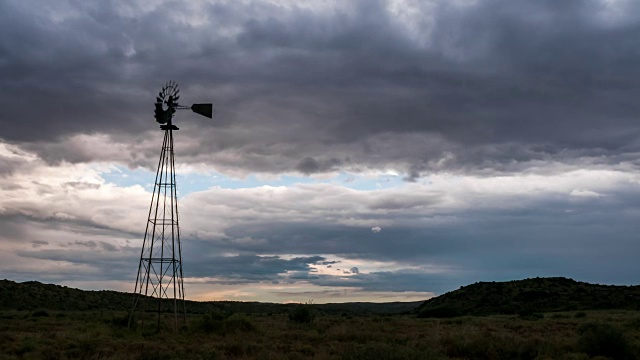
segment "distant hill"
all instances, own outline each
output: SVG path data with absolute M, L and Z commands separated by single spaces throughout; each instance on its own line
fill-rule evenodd
M 515 281 L 501 282 L 479 282 L 425 301 L 417 310 L 418 317 L 448 317 L 472 315 L 477 316 L 499 314 L 524 314 L 548 312 L 608 309 L 629 309 L 636 310 L 640 309 L 640 286 L 628 286 L 596 285 L 561 277 L 535 278 Z
M 53 284 L 45 284 L 33 281 L 19 283 L 8 280 L 0 280 L 0 310 L 32 310 L 39 309 L 81 311 L 92 310 L 106 310 L 129 311 L 132 304 L 133 294 L 114 291 L 86 291 Z M 251 313 L 287 313 L 300 304 L 284 304 L 253 302 L 219 301 L 204 302 L 192 301 L 186 301 L 186 309 L 188 313 L 204 313 L 212 311 Z M 407 313 L 415 310 L 423 301 L 411 302 L 369 303 L 364 302 L 350 303 L 314 304 L 314 308 L 321 313 L 330 314 L 352 314 L 356 315 L 367 314 L 382 314 Z

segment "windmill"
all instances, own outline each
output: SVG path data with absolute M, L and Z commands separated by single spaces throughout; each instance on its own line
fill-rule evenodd
M 176 331 L 181 318 L 186 325 L 185 297 L 183 279 L 183 264 L 178 212 L 178 203 L 175 170 L 174 141 L 173 132 L 180 129 L 171 122 L 177 110 L 189 109 L 200 115 L 212 118 L 212 104 L 194 104 L 190 107 L 179 105 L 180 96 L 177 82 L 169 81 L 163 87 L 156 98 L 155 107 L 155 118 L 164 132 L 164 138 L 154 184 L 154 189 L 149 210 L 134 292 L 134 297 L 129 319 L 129 327 L 136 311 L 147 312 L 157 310 L 157 323 L 159 329 L 162 314 L 168 314 L 173 317 Z

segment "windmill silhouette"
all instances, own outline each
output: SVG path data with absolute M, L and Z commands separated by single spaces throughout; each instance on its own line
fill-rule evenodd
M 178 203 L 175 168 L 174 139 L 173 131 L 180 130 L 172 122 L 176 110 L 190 109 L 194 112 L 212 119 L 212 104 L 194 104 L 190 107 L 179 105 L 179 89 L 177 83 L 168 81 L 157 96 L 155 106 L 155 118 L 164 132 L 164 137 L 157 169 L 154 186 L 138 268 L 133 302 L 129 317 L 130 327 L 136 311 L 146 312 L 157 310 L 157 327 L 160 328 L 162 313 L 173 317 L 174 327 L 177 331 L 180 320 L 186 325 L 186 313 L 183 274 L 183 264 L 178 211 Z

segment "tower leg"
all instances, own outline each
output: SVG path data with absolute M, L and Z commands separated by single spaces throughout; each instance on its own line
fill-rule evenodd
M 173 313 L 174 329 L 178 330 L 179 320 L 178 313 L 183 313 L 182 317 L 186 325 L 186 307 L 184 299 L 184 292 L 180 235 L 179 229 L 178 208 L 173 139 L 173 130 L 170 126 L 165 129 L 164 139 L 155 179 L 154 189 L 148 215 L 143 244 L 141 251 L 132 305 L 129 317 L 129 328 L 135 319 L 133 314 L 146 311 L 145 303 L 157 302 L 157 330 L 161 327 L 162 313 L 166 312 Z

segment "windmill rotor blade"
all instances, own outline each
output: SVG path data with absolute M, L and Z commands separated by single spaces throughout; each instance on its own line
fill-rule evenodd
M 193 112 L 194 112 L 200 115 L 210 118 L 212 118 L 213 111 L 213 107 L 211 103 L 207 103 L 209 104 L 193 104 L 191 108 Z

